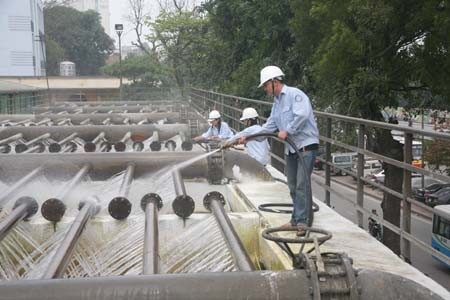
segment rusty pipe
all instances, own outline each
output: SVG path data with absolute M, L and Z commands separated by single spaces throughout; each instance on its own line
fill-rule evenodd
M 67 267 L 71 259 L 76 246 L 88 220 L 100 211 L 99 201 L 97 197 L 92 196 L 79 205 L 79 212 L 56 252 L 52 258 L 50 263 L 42 277 L 42 279 L 48 279 L 61 278 L 64 274 Z
M 227 244 L 232 254 L 237 267 L 241 271 L 252 271 L 256 270 L 256 269 L 234 228 L 229 218 L 224 209 L 225 200 L 222 194 L 218 192 L 214 191 L 205 195 L 203 202 L 206 209 L 210 210 L 213 214 L 219 226 Z
M 127 198 L 130 189 L 134 174 L 135 168 L 135 163 L 128 163 L 127 167 L 123 176 L 122 182 L 119 191 L 119 195 L 113 198 L 110 202 L 108 206 L 108 210 L 111 216 L 116 219 L 121 220 L 127 218 L 131 211 L 132 204 Z
M 49 221 L 56 222 L 60 221 L 64 215 L 66 210 L 66 206 L 64 202 L 66 198 L 73 190 L 90 170 L 91 166 L 90 164 L 84 164 L 83 166 L 72 179 L 63 186 L 56 196 L 48 199 L 41 205 L 41 213 L 43 217 Z
M 145 225 L 144 242 L 143 265 L 143 275 L 155 274 L 159 274 L 159 239 L 158 216 L 158 210 L 162 208 L 162 201 L 159 195 L 152 193 L 144 195 L 141 201 L 141 207 L 145 214 Z
M 188 218 L 195 210 L 195 202 L 191 197 L 187 195 L 184 183 L 179 169 L 175 169 L 177 170 L 172 171 L 172 175 L 176 197 L 172 203 L 172 207 L 175 214 L 180 217 L 184 219 Z

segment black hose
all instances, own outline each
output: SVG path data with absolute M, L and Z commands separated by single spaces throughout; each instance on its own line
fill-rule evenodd
M 268 137 L 273 138 L 281 142 L 287 143 L 296 151 L 297 155 L 301 162 L 301 164 L 307 177 L 306 179 L 309 184 L 305 184 L 304 188 L 307 196 L 307 201 L 306 205 L 307 205 L 308 216 L 307 225 L 312 226 L 314 214 L 313 213 L 312 201 L 311 180 L 309 173 L 307 170 L 303 157 L 295 144 L 288 135 L 285 140 L 281 140 L 276 133 L 271 133 L 265 132 L 263 133 L 259 133 L 247 136 L 246 137 L 247 140 L 251 140 L 260 137 Z

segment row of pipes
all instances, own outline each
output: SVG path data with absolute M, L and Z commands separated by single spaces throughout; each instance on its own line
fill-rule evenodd
M 49 153 L 70 152 L 74 152 L 81 148 L 86 152 L 110 152 L 113 147 L 116 152 L 122 152 L 129 148 L 136 152 L 140 152 L 144 150 L 144 141 L 132 141 L 132 131 L 126 132 L 124 136 L 117 142 L 111 142 L 107 140 L 105 132 L 101 131 L 90 141 L 86 141 L 79 137 L 77 132 L 75 132 L 64 138 L 59 141 L 52 139 L 50 133 L 45 133 L 30 140 L 25 141 L 22 133 L 18 133 L 1 140 L 0 141 L 0 153 L 10 153 L 13 148 L 15 153 L 42 153 L 47 149 Z M 151 137 L 147 140 L 151 151 L 160 151 L 162 147 L 158 132 L 154 131 Z M 183 132 L 179 133 L 181 141 L 181 149 L 185 151 L 191 151 L 193 146 L 192 142 L 188 140 Z M 177 144 L 172 138 L 164 142 L 165 148 L 169 151 L 175 151 Z
M 78 241 L 88 221 L 100 211 L 99 198 L 95 195 L 91 195 L 79 204 L 79 212 L 73 222 L 41 279 L 61 278 L 64 274 L 67 267 L 72 257 Z M 210 192 L 205 195 L 203 202 L 205 208 L 212 212 L 231 252 L 238 270 L 243 271 L 251 271 L 255 268 L 224 209 L 225 200 L 222 194 L 218 192 Z M 150 193 L 143 196 L 141 200 L 141 207 L 145 214 L 145 231 L 143 257 L 143 274 L 159 274 L 158 210 L 162 207 L 162 201 L 160 196 L 154 193 Z M 56 196 L 45 201 L 41 207 L 41 212 L 44 218 L 53 222 L 60 222 L 66 210 L 65 202 L 69 193 L 74 189 L 89 172 L 91 165 L 85 163 L 73 178 L 64 185 Z M 127 199 L 134 175 L 135 163 L 129 163 L 125 170 L 118 194 L 109 202 L 108 211 L 113 218 L 120 220 L 127 218 L 131 210 L 131 202 Z M 30 219 L 38 210 L 37 200 L 26 196 L 18 199 L 15 203 L 12 210 L 0 223 L 0 242 L 20 221 Z M 189 217 L 194 211 L 195 204 L 191 197 L 187 195 L 180 171 L 178 169 L 172 171 L 174 186 L 176 197 L 172 205 L 176 214 L 184 219 Z M 41 165 L 30 172 L 5 191 L 0 198 L 0 208 L 8 198 L 25 184 L 34 178 L 43 170 Z

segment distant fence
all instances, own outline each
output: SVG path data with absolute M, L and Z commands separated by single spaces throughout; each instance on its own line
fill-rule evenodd
M 327 204 L 331 205 L 331 196 L 334 189 L 331 185 L 331 168 L 342 170 L 356 178 L 356 202 L 355 206 L 358 218 L 358 226 L 363 227 L 364 218 L 371 217 L 400 236 L 401 240 L 401 255 L 409 262 L 411 257 L 410 248 L 410 242 L 450 265 L 450 259 L 434 249 L 411 234 L 411 204 L 415 205 L 431 213 L 432 209 L 426 205 L 417 201 L 412 197 L 411 186 L 411 176 L 412 172 L 432 177 L 439 180 L 450 183 L 450 177 L 420 167 L 416 167 L 411 164 L 413 156 L 413 140 L 426 139 L 450 141 L 450 134 L 441 133 L 381 122 L 372 121 L 323 112 L 315 111 L 320 133 L 320 142 L 324 149 L 324 156 L 321 160 L 326 165 L 324 186 Z M 206 116 L 207 112 L 213 109 L 219 110 L 228 124 L 237 131 L 242 130 L 244 124 L 239 120 L 243 109 L 250 106 L 256 108 L 260 113 L 270 111 L 272 102 L 244 98 L 193 88 L 189 92 L 190 102 Z M 364 208 L 364 184 L 378 188 L 386 194 L 391 194 L 402 202 L 402 221 L 400 227 L 394 225 L 373 214 Z M 404 139 L 404 161 L 399 161 L 367 150 L 366 143 L 367 135 L 372 129 L 394 131 L 401 134 Z M 398 192 L 364 177 L 364 170 L 365 156 L 402 168 L 404 177 L 402 194 Z M 331 151 L 332 147 L 342 149 L 356 153 L 356 172 L 345 170 L 331 162 Z M 277 141 L 272 141 L 272 165 L 283 172 L 285 163 L 283 151 L 284 147 L 280 146 Z M 345 132 L 352 132 L 350 141 L 347 134 L 342 134 Z
M 45 104 L 47 100 L 47 96 L 46 91 L 39 91 L 35 92 L 32 92 L 0 93 L 0 114 L 18 114 L 31 113 L 34 106 L 39 105 Z

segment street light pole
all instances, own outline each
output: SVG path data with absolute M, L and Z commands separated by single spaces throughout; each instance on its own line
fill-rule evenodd
M 121 44 L 121 36 L 123 32 L 123 24 L 115 24 L 115 29 L 118 36 L 119 50 L 119 67 L 120 85 L 120 101 L 122 101 L 122 63 Z

